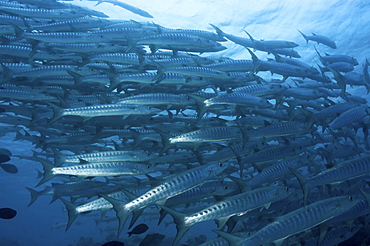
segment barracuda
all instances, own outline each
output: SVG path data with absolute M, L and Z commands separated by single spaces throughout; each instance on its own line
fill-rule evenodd
M 183 143 L 189 143 L 187 142 L 193 143 L 196 145 L 198 145 L 203 142 L 214 142 L 230 140 L 240 138 L 242 137 L 242 132 L 240 128 L 236 127 L 209 127 L 211 128 L 206 128 L 190 132 L 174 137 L 170 138 L 169 141 L 170 144 Z
M 166 93 L 147 93 L 149 94 L 145 94 L 137 95 L 125 98 L 118 101 L 115 103 L 130 104 L 151 105 L 160 105 L 167 106 L 167 108 L 171 107 L 171 105 L 177 105 L 185 107 L 190 105 L 194 105 L 195 101 L 190 98 L 186 95 L 182 94 L 179 95 Z
M 368 106 L 366 105 L 362 105 L 357 107 L 356 107 L 346 111 L 339 116 L 330 123 L 329 126 L 332 129 L 336 129 L 344 127 L 349 125 L 353 123 L 361 121 L 362 119 L 370 114 L 370 110 Z
M 321 172 L 318 174 L 308 179 L 303 176 L 293 169 L 290 169 L 295 175 L 300 183 L 304 193 L 304 203 L 306 203 L 310 190 L 315 187 L 322 185 L 329 184 L 336 184 L 359 177 L 366 175 L 370 173 L 370 156 L 366 156 L 346 161 L 341 163 L 331 168 Z
M 66 227 L 66 231 L 67 231 L 79 214 L 93 211 L 97 210 L 101 210 L 103 212 L 113 208 L 112 204 L 110 202 L 103 198 L 99 198 L 90 202 L 77 206 L 70 202 L 64 199 L 60 198 L 61 201 L 65 204 L 68 214 L 68 222 Z M 122 191 L 118 191 L 108 194 L 107 195 L 107 196 L 115 199 L 123 200 L 123 201 L 127 200 L 127 196 Z
M 310 36 L 306 35 L 302 33 L 302 32 L 298 30 L 305 39 L 307 43 L 311 40 L 312 41 L 323 44 L 333 49 L 335 49 L 337 48 L 335 42 L 330 39 L 327 37 L 319 35 L 312 33 L 314 35 Z
M 111 202 L 119 220 L 119 227 L 118 232 L 120 233 L 130 213 L 134 213 L 130 226 L 131 227 L 146 206 L 153 204 L 164 204 L 167 199 L 187 191 L 200 185 L 207 181 L 216 177 L 230 165 L 227 164 L 213 163 L 196 167 L 175 175 L 168 177 L 164 182 L 128 203 L 127 203 L 104 196 L 104 198 Z
M 291 193 L 286 187 L 267 187 L 265 188 L 261 188 L 239 194 L 234 196 L 228 197 L 226 199 L 192 214 L 186 215 L 166 207 L 160 206 L 165 210 L 173 217 L 176 224 L 177 232 L 173 245 L 177 245 L 183 236 L 191 226 L 202 221 L 213 220 L 218 220 L 218 228 L 223 228 L 230 217 L 235 215 L 240 216 L 254 209 L 264 206 L 268 208 L 271 203 L 288 197 Z
M 359 196 L 350 197 L 348 196 L 341 196 L 337 197 L 333 197 L 318 201 L 307 206 L 298 209 L 279 217 L 273 222 L 248 237 L 244 238 L 237 237 L 222 231 L 214 231 L 218 234 L 228 240 L 231 246 L 249 246 L 262 245 L 266 243 L 271 243 L 273 242 L 281 244 L 286 238 L 290 236 L 311 228 L 339 215 L 353 207 L 362 200 Z
M 155 156 L 146 151 L 142 150 L 122 151 L 105 151 L 90 153 L 75 155 L 69 156 L 60 154 L 57 150 L 53 149 L 54 154 L 55 158 L 55 165 L 59 166 L 64 163 L 82 163 L 87 162 L 91 163 L 102 162 L 121 162 L 125 161 L 132 162 L 143 162 L 155 158 Z
M 84 17 L 86 13 L 78 12 L 74 11 L 76 10 L 70 9 L 49 9 L 27 8 L 20 8 L 10 7 L 0 6 L 0 10 L 10 13 L 25 17 L 36 18 L 43 18 L 58 19 L 73 18 Z
M 107 104 L 74 108 L 63 109 L 51 103 L 47 103 L 52 107 L 54 111 L 54 116 L 52 120 L 47 124 L 51 124 L 59 119 L 65 116 L 78 116 L 83 117 L 85 121 L 93 117 L 100 116 L 106 116 L 121 115 L 125 118 L 130 115 L 153 115 L 158 113 L 161 111 L 160 109 L 152 108 L 148 106 L 127 104 Z
M 43 166 L 44 172 L 44 176 L 37 186 L 41 185 L 51 179 L 57 175 L 70 175 L 82 177 L 100 177 L 114 176 L 131 175 L 136 175 L 145 174 L 158 171 L 156 167 L 144 164 L 133 163 L 127 162 L 113 162 L 97 163 L 81 164 L 72 166 L 60 167 L 56 167 L 43 159 L 37 158 Z
M 222 95 L 220 95 L 210 99 L 208 99 L 204 101 L 205 106 L 207 107 L 218 104 L 224 104 L 239 105 L 252 107 L 269 108 L 273 106 L 273 105 L 263 98 L 249 94 L 241 92 L 231 92 L 233 93 L 229 93 Z
M 48 43 L 62 43 L 66 44 L 87 43 L 92 43 L 109 42 L 111 38 L 105 36 L 101 34 L 88 33 L 80 32 L 62 32 L 44 33 L 40 33 L 26 32 L 22 34 L 23 37 L 29 39 L 37 40 Z
M 174 67 L 170 68 L 158 69 L 157 74 L 153 79 L 153 81 L 158 79 L 165 74 L 172 73 L 179 74 L 187 76 L 197 76 L 207 78 L 211 78 L 225 80 L 229 79 L 230 77 L 226 72 L 220 71 L 218 70 L 205 67 Z

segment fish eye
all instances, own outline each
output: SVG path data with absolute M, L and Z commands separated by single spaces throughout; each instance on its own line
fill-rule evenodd
M 150 106 L 148 106 L 148 109 L 152 109 L 152 107 Z
M 351 196 L 348 197 L 350 201 L 353 201 L 353 197 Z
M 225 186 L 224 189 L 227 190 L 228 188 L 228 186 Z
M 150 165 L 147 165 L 147 169 L 150 169 Z
M 146 154 L 148 156 L 151 154 L 147 151 Z
M 223 165 L 223 163 L 219 163 L 219 167 L 222 167 Z
M 291 190 L 287 187 L 286 186 L 286 191 L 290 191 Z

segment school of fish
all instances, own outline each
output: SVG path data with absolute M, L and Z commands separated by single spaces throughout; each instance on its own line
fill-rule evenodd
M 217 224 L 219 237 L 202 245 L 314 245 L 335 245 L 351 237 L 366 226 L 365 219 L 370 210 L 369 181 L 370 166 L 369 141 L 370 110 L 366 99 L 352 94 L 351 87 L 360 87 L 369 93 L 370 81 L 367 59 L 360 64 L 354 57 L 341 54 L 334 41 L 325 36 L 298 31 L 321 62 L 319 66 L 302 62 L 295 42 L 282 40 L 258 40 L 247 30 L 239 36 L 223 32 L 221 27 L 211 24 L 214 31 L 167 28 L 151 22 L 139 22 L 132 20 L 112 20 L 102 12 L 52 0 L 0 0 L 1 65 L 0 118 L 2 134 L 14 132 L 16 141 L 28 141 L 34 145 L 33 156 L 15 155 L 11 157 L 34 160 L 36 169 L 42 167 L 36 187 L 29 187 L 32 205 L 39 196 L 50 195 L 53 201 L 60 199 L 68 211 L 67 229 L 72 229 L 74 220 L 87 212 L 99 210 L 104 214 L 113 208 L 119 221 L 118 236 L 124 228 L 131 228 L 149 207 L 156 207 L 155 217 L 160 224 L 166 217 L 173 219 L 177 231 L 173 245 L 180 245 L 184 236 L 194 224 L 214 220 Z M 235 59 L 218 55 L 227 41 L 245 47 L 250 57 Z M 104 0 L 97 3 L 107 2 L 148 18 L 154 18 L 148 12 L 115 0 Z M 323 46 L 332 48 L 331 55 L 319 51 Z M 268 54 L 268 59 L 258 58 Z

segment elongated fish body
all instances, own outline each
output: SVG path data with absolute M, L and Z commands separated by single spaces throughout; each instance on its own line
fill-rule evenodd
M 334 62 L 329 64 L 325 67 L 320 67 L 321 73 L 324 73 L 330 71 L 330 69 L 337 70 L 335 71 L 342 72 L 350 72 L 354 70 L 354 66 L 350 63 L 346 62 Z
M 265 205 L 267 207 L 273 202 L 281 200 L 287 197 L 291 192 L 285 187 L 264 187 L 229 197 L 222 201 L 216 203 L 197 212 L 188 215 L 184 215 L 171 209 L 164 207 L 163 208 L 172 215 L 176 224 L 177 232 L 173 245 L 177 245 L 182 237 L 191 226 L 197 223 L 210 220 L 219 220 L 219 228 L 223 228 L 228 219 L 232 216 L 235 215 L 241 216 L 247 212 Z
M 202 221 L 213 220 L 220 220 L 220 221 L 224 218 L 228 218 L 234 215 L 240 216 L 244 214 L 249 211 L 282 199 L 286 198 L 291 192 L 285 187 L 263 187 L 251 191 L 245 192 L 229 197 L 222 201 L 216 203 L 210 206 L 192 214 L 187 215 L 183 218 L 185 226 L 190 226 L 194 224 Z M 223 227 L 222 223 L 219 227 Z
M 281 48 L 277 49 L 271 49 L 267 52 L 269 53 L 281 55 L 283 55 L 293 58 L 291 57 L 297 58 L 301 58 L 301 57 L 298 52 L 293 49 L 287 48 Z
M 355 66 L 358 65 L 358 61 L 353 57 L 345 55 L 329 55 L 321 56 L 318 52 L 320 60 L 323 64 L 323 65 L 327 65 L 338 62 L 346 62 L 351 64 Z
M 297 177 L 303 189 L 304 193 L 304 201 L 306 201 L 310 190 L 314 187 L 326 184 L 335 184 L 339 183 L 359 177 L 363 176 L 370 173 L 370 157 L 368 156 L 358 158 L 349 160 L 341 163 L 337 165 L 332 168 L 325 170 L 314 176 L 309 179 L 304 178 L 304 177 L 293 170 L 294 173 Z
M 318 74 L 320 72 L 317 69 L 311 66 L 296 59 L 289 58 L 285 57 L 281 57 L 277 55 L 275 55 L 275 58 L 277 62 L 281 62 L 293 65 L 299 67 L 300 67 L 309 71 L 314 74 Z
M 245 93 L 241 92 L 234 92 L 232 93 L 228 93 L 223 95 L 217 96 L 213 98 L 205 100 L 204 102 L 207 108 L 208 107 L 217 104 L 225 104 L 240 105 L 254 107 L 269 108 L 273 106 L 272 104 L 267 101 L 267 100 L 260 97 Z
M 253 39 L 251 35 L 247 32 L 246 33 L 252 42 L 252 48 L 259 50 L 264 50 L 264 51 L 272 49 L 291 48 L 297 47 L 299 45 L 295 43 L 290 41 L 280 40 L 257 40 Z
M 158 34 L 158 30 L 150 28 L 151 29 L 145 28 L 133 28 L 135 27 L 130 28 L 126 27 L 127 28 L 109 28 L 90 32 L 94 35 L 101 35 L 107 38 L 112 39 L 121 39 L 143 38 L 147 37 L 149 35 L 154 35 Z
M 88 59 L 91 61 L 96 61 L 112 63 L 119 63 L 133 65 L 140 65 L 141 63 L 140 59 L 141 59 L 138 55 L 134 54 L 116 53 L 102 53 L 98 54 L 90 55 Z
M 31 69 L 21 71 L 13 74 L 12 77 L 16 78 L 19 77 L 31 77 L 52 76 L 64 76 L 69 75 L 68 70 L 76 70 L 77 66 L 63 65 L 52 65 L 48 66 L 42 66 L 34 68 L 29 68 Z
M 312 33 L 313 34 L 312 36 L 308 36 L 302 33 L 302 32 L 298 30 L 305 39 L 307 43 L 311 40 L 312 41 L 323 44 L 333 49 L 335 49 L 337 48 L 335 42 L 330 39 L 327 37 L 319 35 Z
M 136 41 L 137 46 L 138 45 L 178 45 L 199 46 L 212 46 L 212 45 L 214 41 L 209 40 L 198 36 L 191 35 L 180 33 L 163 33 L 165 34 L 160 34 L 141 38 Z
M 194 86 L 198 87 L 210 84 L 211 82 L 206 79 L 200 79 L 202 78 L 192 76 L 187 79 L 183 75 L 175 73 L 166 73 L 160 76 L 155 73 L 141 73 L 137 74 L 125 74 L 117 76 L 110 87 L 114 89 L 118 85 L 122 83 L 126 83 L 131 82 L 139 83 L 144 85 L 147 84 L 154 84 L 158 83 L 162 85 L 176 86 L 176 87 L 180 88 L 183 86 Z
M 355 122 L 357 122 L 361 120 L 365 117 L 369 115 L 369 109 L 367 105 L 362 105 L 357 107 L 356 107 L 344 112 L 330 123 L 329 125 L 331 129 L 338 129 L 349 125 Z
M 252 84 L 254 85 L 249 85 L 240 87 L 233 89 L 233 92 L 240 92 L 250 94 L 256 96 L 262 96 L 279 94 L 287 89 L 288 88 L 284 86 L 279 84 Z
M 152 59 L 152 61 L 153 63 L 158 65 L 158 64 L 162 67 L 172 67 L 191 66 L 197 66 L 198 64 L 196 61 L 196 59 L 191 57 L 179 57 L 177 58 L 158 59 Z
M 175 67 L 171 68 L 166 68 L 161 71 L 164 73 L 173 73 L 180 74 L 188 76 L 193 76 L 206 77 L 220 79 L 228 79 L 230 78 L 226 72 L 221 71 L 214 69 L 203 67 Z
M 321 200 L 306 206 L 298 209 L 279 217 L 273 222 L 249 236 L 250 237 L 244 238 L 231 237 L 226 232 L 216 231 L 217 233 L 228 240 L 231 246 L 237 245 L 242 246 L 252 246 L 284 240 L 285 238 L 311 228 L 341 214 L 350 209 L 362 200 L 359 196 L 350 197 L 348 196 L 341 196 L 337 197 L 333 197 Z
M 260 186 L 265 183 L 267 182 L 271 182 L 287 175 L 291 173 L 290 172 L 289 168 L 297 169 L 303 165 L 304 165 L 302 156 L 298 156 L 293 158 L 285 159 L 282 161 L 280 161 L 273 165 L 264 169 L 250 180 L 246 183 L 245 187 L 248 189 L 253 189 Z
M 28 57 L 30 56 L 32 51 L 32 47 L 28 46 L 18 45 L 0 45 L 0 54 L 4 55 L 8 55 L 20 57 Z
M 94 43 L 107 42 L 111 39 L 100 34 L 89 33 L 79 32 L 61 32 L 43 33 L 39 33 L 27 32 L 22 34 L 24 38 L 33 39 L 33 40 L 37 40 L 48 43 L 62 43 L 66 44 L 85 43 Z
M 110 176 L 133 175 L 145 174 L 156 171 L 153 167 L 143 164 L 132 163 L 126 162 L 107 162 L 103 163 L 97 163 L 81 164 L 73 166 L 60 167 L 56 167 L 51 169 L 51 175 L 70 175 L 87 177 L 88 176 L 99 176 L 103 177 Z
M 125 116 L 130 115 L 153 115 L 161 111 L 161 110 L 147 106 L 143 105 L 123 104 L 106 104 L 90 106 L 75 108 L 62 109 L 58 108 L 54 105 L 51 104 L 54 110 L 54 117 L 51 122 L 51 123 L 57 120 L 62 117 L 67 116 L 80 116 L 89 119 L 93 117 L 100 116 L 108 116 L 121 115 Z
M 104 210 L 113 208 L 112 204 L 103 198 L 99 198 L 97 199 L 92 201 L 78 206 L 74 210 L 78 213 L 82 213 L 97 210 Z M 120 191 L 116 191 L 118 192 L 111 193 L 106 196 L 108 196 L 116 199 L 123 200 L 127 200 L 127 198 L 124 193 L 125 192 Z
M 312 116 L 312 120 L 320 120 L 334 118 L 343 113 L 358 106 L 358 104 L 349 102 L 345 102 L 347 103 L 340 103 L 333 105 L 318 112 L 315 112 Z
M 168 105 L 166 106 L 177 105 L 186 106 L 195 104 L 195 101 L 184 94 L 180 95 L 165 93 L 151 93 L 147 94 L 142 94 L 128 97 L 120 100 L 115 103 L 131 104 L 150 105 Z
M 84 17 L 86 15 L 83 13 L 79 13 L 72 9 L 49 9 L 27 8 L 22 8 L 10 7 L 0 6 L 0 10 L 20 16 L 32 18 L 42 18 L 59 19 L 76 18 L 80 17 Z
M 242 162 L 247 163 L 252 163 L 261 162 L 280 159 L 285 158 L 292 155 L 298 154 L 299 150 L 295 146 L 291 146 L 287 145 L 288 146 L 281 145 L 283 146 L 269 147 L 268 147 L 259 151 L 255 153 L 253 153 L 242 158 Z
M 263 61 L 262 63 L 261 61 L 261 67 L 268 70 L 272 73 L 274 73 L 279 74 L 284 76 L 301 77 L 306 77 L 312 74 L 310 69 L 305 68 L 285 63 L 278 62 L 272 61 L 266 61 L 268 62 Z
M 209 181 L 200 186 L 194 188 L 187 191 L 176 196 L 172 197 L 166 201 L 165 206 L 170 207 L 186 203 L 197 202 L 201 201 L 214 200 L 214 195 L 225 195 L 233 192 L 237 190 L 237 185 L 233 182 L 229 182 Z
M 117 45 L 119 44 L 103 43 L 73 43 L 69 44 L 59 43 L 49 43 L 45 46 L 50 49 L 54 50 L 70 52 L 85 53 L 89 54 L 90 53 L 96 53 L 113 52 L 117 52 L 122 51 L 126 49 L 125 46 Z
M 147 151 L 141 150 L 134 150 L 130 151 L 105 151 L 90 153 L 75 155 L 72 156 L 62 155 L 55 151 L 55 163 L 60 164 L 68 162 L 69 163 L 80 163 L 83 161 L 91 163 L 102 162 L 121 162 L 125 161 L 132 162 L 137 162 L 146 161 L 151 159 L 155 156 L 150 155 Z
M 255 130 L 247 131 L 247 135 L 250 137 L 271 137 L 288 136 L 292 136 L 292 135 L 296 136 L 304 134 L 306 131 L 307 125 L 303 123 L 295 122 L 282 122 L 280 123 L 272 123 L 272 124 Z
M 214 178 L 229 166 L 228 164 L 213 163 L 205 165 L 199 166 L 171 176 L 159 185 L 140 196 L 128 203 L 123 203 L 104 196 L 103 197 L 112 203 L 120 222 L 119 229 L 119 233 L 122 229 L 131 211 L 132 212 L 138 211 L 151 204 L 163 204 L 168 199 L 200 185 L 209 180 Z
M 102 210 L 102 211 L 111 209 L 113 208 L 112 204 L 105 199 L 103 198 L 99 198 L 97 199 L 92 201 L 78 206 L 74 205 L 74 204 L 63 199 L 61 199 L 62 201 L 65 205 L 68 212 L 68 224 L 67 222 L 66 231 L 70 227 L 79 214 L 86 212 L 88 212 L 98 210 Z M 127 198 L 122 191 L 119 191 L 108 194 L 107 195 L 107 196 L 113 198 L 122 200 L 126 200 Z
M 163 33 L 178 33 L 190 35 L 197 36 L 207 39 L 215 41 L 219 41 L 220 42 L 225 41 L 227 40 L 222 37 L 221 37 L 217 34 L 212 32 L 200 30 L 190 29 L 178 29 L 164 28 L 160 28 L 162 34 Z
M 186 142 L 194 143 L 209 142 L 213 142 L 229 140 L 239 138 L 241 138 L 241 132 L 240 128 L 236 127 L 213 127 L 209 128 L 206 128 L 186 133 L 169 139 L 169 140 L 171 144 L 180 143 L 188 143 Z
M 47 32 L 73 31 L 81 29 L 84 30 L 89 29 L 100 28 L 104 26 L 109 24 L 110 22 L 105 19 L 91 17 L 89 16 L 84 16 L 84 17 L 73 19 L 57 21 L 57 22 L 50 23 L 38 25 L 34 25 L 33 24 L 32 29 L 36 30 L 49 31 Z
M 220 71 L 235 72 L 243 72 L 252 71 L 254 67 L 253 61 L 251 60 L 229 60 L 225 61 L 211 64 L 209 65 L 205 65 L 204 67 L 215 69 Z
M 0 92 L 0 98 L 15 99 L 15 100 L 28 101 L 44 101 L 44 100 L 48 101 L 52 100 L 53 102 L 56 98 L 56 97 L 37 92 L 30 90 L 31 91 L 12 89 L 1 89 Z
M 114 5 L 118 6 L 138 15 L 149 18 L 153 18 L 154 17 L 147 12 L 141 9 L 123 2 L 122 1 L 112 0 L 99 0 L 97 4 L 96 5 L 100 4 L 104 2 L 113 4 Z

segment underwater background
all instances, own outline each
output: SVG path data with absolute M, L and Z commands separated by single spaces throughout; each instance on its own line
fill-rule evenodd
M 367 0 L 339 1 L 330 0 L 326 1 L 315 0 L 309 1 L 251 1 L 233 0 L 227 1 L 215 0 L 211 1 L 201 0 L 184 1 L 180 0 L 148 0 L 124 1 L 150 13 L 154 18 L 147 18 L 137 15 L 119 7 L 105 2 L 95 6 L 96 1 L 67 1 L 65 2 L 85 7 L 105 13 L 110 19 L 133 20 L 140 22 L 153 22 L 167 28 L 195 29 L 215 32 L 209 24 L 213 24 L 226 33 L 247 38 L 246 31 L 256 40 L 288 40 L 300 45 L 294 49 L 301 55 L 300 61 L 315 67 L 321 63 L 314 49 L 314 45 L 321 54 L 341 54 L 355 57 L 359 63 L 355 68 L 355 72 L 362 73 L 363 65 L 369 56 L 370 44 L 370 4 Z M 99 245 L 115 239 L 118 224 L 117 220 L 108 223 L 101 223 L 97 226 L 94 219 L 100 219 L 100 214 L 96 212 L 83 216 L 79 216 L 69 229 L 65 231 L 68 216 L 63 203 L 58 200 L 50 205 L 50 196 L 40 196 L 32 206 L 27 207 L 30 200 L 30 193 L 25 187 L 34 188 L 37 183 L 38 174 L 36 169 L 43 170 L 39 162 L 13 157 L 9 163 L 16 165 L 19 171 L 16 175 L 0 171 L 0 207 L 9 207 L 18 211 L 17 216 L 10 220 L 0 220 L 0 245 L 53 245 L 57 246 L 76 245 Z M 1 148 L 9 149 L 15 156 L 32 156 L 36 147 L 28 141 L 15 140 L 16 132 L 1 131 L 1 127 L 7 129 L 4 123 L 0 127 L 1 136 Z M 158 226 L 156 216 L 151 220 L 150 215 L 140 217 L 137 223 L 146 223 L 149 228 L 146 234 L 153 233 L 160 233 L 166 236 L 165 242 L 171 243 L 176 234 L 176 230 L 171 216 L 167 216 L 163 223 Z M 210 230 L 218 228 L 213 221 L 209 221 L 193 225 L 183 238 L 182 242 L 193 239 L 203 234 L 210 240 L 218 236 Z M 220 56 L 236 59 L 252 59 L 246 48 L 229 41 L 222 43 L 227 49 L 214 53 Z M 297 29 L 309 35 L 315 33 L 328 37 L 336 43 L 337 50 L 311 41 L 307 43 Z M 360 86 L 348 87 L 347 91 L 352 94 L 370 100 L 367 90 Z M 267 73 L 257 74 L 265 79 L 282 79 L 280 75 L 271 75 Z M 273 56 L 261 51 L 255 51 L 256 56 L 262 60 Z M 120 237 L 124 243 L 128 230 L 126 225 Z M 106 215 L 113 218 L 115 214 L 113 210 Z M 145 234 L 136 237 L 143 238 Z M 329 77 L 334 78 L 330 73 Z

